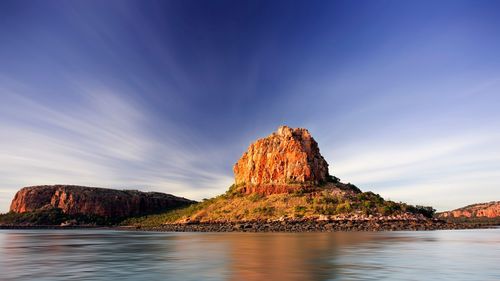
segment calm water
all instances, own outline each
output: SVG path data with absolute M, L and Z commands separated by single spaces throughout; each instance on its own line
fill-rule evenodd
M 500 229 L 482 230 L 414 232 L 354 233 L 176 233 L 127 232 L 104 230 L 0 230 L 0 279 L 5 280 L 221 280 L 394 280 L 500 280 Z

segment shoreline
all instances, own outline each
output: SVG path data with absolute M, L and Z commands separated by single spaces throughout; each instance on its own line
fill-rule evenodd
M 251 232 L 255 233 L 262 232 L 284 232 L 288 233 L 311 232 L 370 232 L 393 231 L 421 231 L 444 230 L 481 229 L 495 228 L 495 225 L 456 223 L 449 222 L 441 220 L 374 220 L 336 220 L 332 221 L 270 221 L 218 222 L 178 223 L 151 227 L 137 226 L 100 226 L 78 225 L 69 226 L 49 225 L 0 225 L 0 230 L 55 229 L 59 230 L 72 229 L 95 229 L 125 231 L 144 231 L 167 232 Z
M 352 220 L 337 220 L 333 221 L 288 221 L 282 222 L 278 221 L 266 222 L 220 222 L 177 224 L 167 224 L 157 227 L 124 227 L 127 229 L 142 231 L 184 232 L 282 232 L 287 232 L 292 233 L 297 232 L 368 232 L 391 231 L 419 231 L 442 230 L 479 229 L 483 229 L 493 227 L 484 225 L 474 224 L 458 224 L 437 220 L 419 221 L 397 220 L 376 221 Z
M 112 230 L 118 228 L 114 226 L 97 226 L 77 225 L 71 226 L 49 225 L 0 225 L 0 230 L 21 230 L 42 229 L 53 229 L 62 230 L 69 229 L 67 230 L 74 229 L 107 229 Z

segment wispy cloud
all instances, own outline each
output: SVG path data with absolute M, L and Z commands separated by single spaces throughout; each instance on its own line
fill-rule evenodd
M 221 174 L 220 167 L 210 167 L 210 160 L 205 158 L 215 156 L 199 154 L 188 145 L 181 143 L 176 134 L 186 133 L 173 125 L 161 126 L 161 130 L 167 130 L 168 134 L 159 134 L 161 138 L 151 134 L 146 128 L 153 123 L 155 116 L 130 99 L 125 99 L 118 93 L 106 87 L 82 87 L 81 83 L 76 85 L 73 93 L 63 93 L 72 101 L 66 104 L 62 102 L 58 104 L 43 102 L 36 99 L 36 91 L 27 87 L 19 87 L 11 83 L 12 88 L 7 88 L 6 82 L 0 92 L 3 101 L 0 107 L 0 164 L 3 168 L 0 174 L 2 193 L 1 211 L 6 211 L 10 199 L 19 187 L 28 185 L 61 183 L 161 191 L 197 199 L 212 196 L 224 190 L 231 183 L 230 171 Z
M 455 208 L 473 201 L 494 200 L 491 196 L 499 188 L 500 176 L 500 151 L 497 146 L 500 141 L 500 136 L 491 133 L 469 132 L 463 134 L 439 138 L 432 138 L 424 140 L 399 139 L 382 143 L 375 141 L 371 143 L 368 139 L 361 143 L 354 143 L 339 149 L 343 152 L 335 159 L 334 173 L 343 179 L 354 183 L 366 190 L 373 190 L 393 200 L 408 202 L 415 204 L 430 204 L 441 210 Z M 326 155 L 336 155 L 332 150 Z
M 216 7 L 207 2 L 203 8 L 179 1 L 115 2 L 111 1 L 30 3 L 29 7 L 18 1 L 6 3 L 0 2 L 1 34 L 0 55 L 0 211 L 5 211 L 11 196 L 21 185 L 66 183 L 163 191 L 199 199 L 223 192 L 231 182 L 231 166 L 251 141 L 268 134 L 282 124 L 309 128 L 337 177 L 396 200 L 435 205 L 439 210 L 483 200 L 497 200 L 499 179 L 500 85 L 498 17 L 493 3 L 446 5 L 413 4 L 390 2 L 380 9 L 380 3 L 367 3 L 361 10 L 357 4 L 321 1 L 284 6 L 275 1 L 240 6 L 237 2 Z M 381 13 L 366 13 L 376 8 Z

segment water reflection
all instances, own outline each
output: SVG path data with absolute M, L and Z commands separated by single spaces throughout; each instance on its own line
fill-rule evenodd
M 500 272 L 497 266 L 500 255 L 500 229 L 491 230 L 415 232 L 375 233 L 170 233 L 125 232 L 102 230 L 0 230 L 0 280 L 172 280 L 366 280 L 397 279 L 412 280 L 433 279 L 466 280 L 471 279 L 500 280 Z
M 346 233 L 338 233 L 333 240 L 332 234 L 325 233 L 307 234 L 300 233 L 290 234 L 281 233 L 277 234 L 263 233 L 259 234 L 242 234 L 223 237 L 217 237 L 227 241 L 231 257 L 228 265 L 231 280 L 268 280 L 328 280 L 340 275 L 332 258 L 338 256 L 339 248 L 349 245 L 354 245 L 368 241 L 371 236 L 363 235 L 350 235 Z

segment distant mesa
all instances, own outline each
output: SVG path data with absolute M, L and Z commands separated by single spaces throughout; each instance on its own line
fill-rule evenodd
M 438 213 L 438 217 L 446 219 L 463 218 L 469 219 L 478 218 L 500 218 L 500 201 L 493 201 L 491 202 L 474 204 L 450 211 Z
M 327 182 L 330 178 L 328 170 L 328 164 L 320 153 L 317 143 L 307 129 L 299 128 L 293 129 L 287 126 L 281 126 L 278 130 L 267 137 L 258 140 L 250 145 L 248 149 L 242 156 L 234 166 L 235 183 L 245 194 L 254 193 L 271 194 L 288 192 L 299 188 L 310 187 Z
M 105 217 L 121 218 L 139 215 L 154 213 L 178 207 L 185 206 L 196 202 L 187 199 L 167 194 L 156 192 L 144 192 L 133 190 L 119 190 L 102 188 L 67 185 L 45 185 L 43 186 L 37 186 L 25 187 L 17 192 L 11 204 L 10 209 L 11 212 L 20 213 L 31 212 L 46 209 L 60 209 L 64 214 L 73 215 L 89 215 Z

